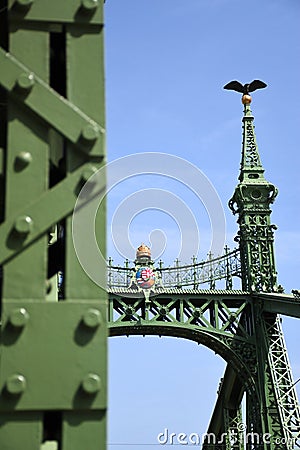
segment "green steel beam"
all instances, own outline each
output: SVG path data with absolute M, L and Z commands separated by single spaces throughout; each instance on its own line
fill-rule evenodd
M 0 58 L 1 72 L 0 83 L 7 91 L 12 93 L 12 96 L 16 102 L 20 102 L 28 107 L 29 111 L 38 115 L 41 119 L 83 151 L 91 156 L 103 156 L 103 142 L 104 128 L 89 117 L 71 102 L 66 99 L 54 91 L 51 87 L 35 74 L 33 70 L 18 61 L 15 57 L 0 48 Z M 71 147 L 71 151 L 74 151 L 74 147 Z
M 100 6 L 103 2 L 103 0 L 69 0 L 63 2 L 59 0 L 49 2 L 48 0 L 40 0 L 36 1 L 24 0 L 9 0 L 9 9 L 12 22 L 13 21 L 33 21 L 59 24 L 74 23 L 74 22 L 79 25 L 85 24 L 92 25 L 103 25 L 103 10 Z
M 40 194 L 37 200 L 29 203 L 25 209 L 23 203 L 20 209 L 8 218 L 0 227 L 0 247 L 3 249 L 0 257 L 0 265 L 12 259 L 46 233 L 52 225 L 57 223 L 72 213 L 77 199 L 77 194 L 81 187 L 85 181 L 86 175 L 92 173 L 95 168 L 94 164 L 89 163 L 85 163 L 53 188 Z M 97 188 L 89 200 L 96 199 L 102 187 Z M 26 229 L 21 230 L 22 223 Z M 102 188 L 106 185 L 104 179 Z M 49 209 L 49 204 L 54 207 Z M 10 242 L 12 245 L 5 245 Z
M 7 103 L 4 120 L 1 124 L 1 136 L 4 196 L 1 200 L 0 252 L 3 269 L 1 309 L 0 416 L 0 448 L 7 450 L 48 450 L 53 447 L 62 450 L 103 450 L 106 446 L 106 376 L 107 360 L 106 293 L 90 280 L 80 265 L 72 248 L 71 215 L 80 189 L 89 176 L 105 164 L 105 130 L 103 31 L 103 1 L 75 0 L 33 1 L 17 0 L 8 2 L 7 26 L 0 28 L 0 41 L 4 48 L 0 50 L 0 93 Z M 101 208 L 98 219 L 98 243 L 105 254 L 105 208 Z M 64 289 L 59 300 L 54 277 L 63 270 Z M 57 253 L 53 261 L 48 243 L 52 234 L 57 235 Z M 98 192 L 92 192 L 90 200 L 96 199 Z M 51 302 L 47 292 L 52 283 Z M 51 266 L 51 280 L 47 275 Z
M 253 296 L 255 301 L 259 302 L 261 309 L 265 312 L 273 313 L 296 318 L 300 318 L 300 299 L 292 295 L 285 294 L 269 293 L 260 293 Z
M 238 410 L 241 404 L 245 389 L 244 385 L 241 379 L 233 369 L 231 365 L 228 363 L 224 375 L 221 379 L 219 388 L 217 392 L 218 396 L 206 434 L 209 436 L 216 436 L 219 440 L 224 430 L 224 421 L 223 412 L 224 408 L 234 410 Z M 209 450 L 210 448 L 209 443 L 206 438 L 206 442 L 204 443 L 203 450 Z

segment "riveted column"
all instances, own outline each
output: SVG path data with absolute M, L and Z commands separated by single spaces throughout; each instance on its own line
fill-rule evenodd
M 48 35 L 47 31 L 38 26 L 27 27 L 23 21 L 16 21 L 11 17 L 8 28 L 9 36 L 9 52 L 22 63 L 30 67 L 29 74 L 21 71 L 14 81 L 14 97 L 8 94 L 7 117 L 7 139 L 5 153 L 5 219 L 15 216 L 14 227 L 7 238 L 7 246 L 19 250 L 18 255 L 3 267 L 2 314 L 14 300 L 21 300 L 17 308 L 12 307 L 8 326 L 3 332 L 4 343 L 11 338 L 14 342 L 9 351 L 5 352 L 1 361 L 1 380 L 5 386 L 2 391 L 1 410 L 0 446 L 11 450 L 21 448 L 39 450 L 42 437 L 43 412 L 35 410 L 29 414 L 22 411 L 16 411 L 12 414 L 12 405 L 19 403 L 27 392 L 28 385 L 31 386 L 31 374 L 35 368 L 24 365 L 15 352 L 22 334 L 26 334 L 29 318 L 27 310 L 27 298 L 39 302 L 43 301 L 45 296 L 45 281 L 47 277 L 47 252 L 48 238 L 45 234 L 34 245 L 23 250 L 24 243 L 29 239 L 34 228 L 39 226 L 26 211 L 26 205 L 35 200 L 48 189 L 49 146 L 47 140 L 47 127 L 35 119 L 33 113 L 23 105 L 23 99 L 30 95 L 35 86 L 34 73 L 48 83 L 48 64 L 49 56 Z M 30 6 L 30 2 L 20 1 L 16 5 L 24 15 Z
M 0 99 L 8 101 L 5 125 L 1 124 L 0 153 L 0 171 L 5 173 L 5 198 L 1 199 L 0 248 L 0 263 L 4 265 L 1 302 L 0 420 L 0 446 L 10 450 L 46 450 L 50 441 L 55 441 L 60 450 L 105 449 L 106 435 L 106 293 L 90 280 L 78 261 L 73 245 L 71 225 L 71 216 L 81 187 L 104 163 L 104 91 L 103 58 L 103 0 L 92 1 L 70 0 L 8 0 L 7 30 L 0 19 Z M 97 229 L 102 250 L 105 257 L 105 210 L 101 209 Z M 60 293 L 56 287 L 59 274 Z
M 83 0 L 78 15 L 82 19 L 87 23 L 71 23 L 66 26 L 67 72 L 67 81 L 66 92 L 67 98 L 75 104 L 98 124 L 105 129 L 104 74 L 103 23 L 100 19 L 97 24 L 90 24 L 87 19 L 99 14 L 102 16 L 103 0 Z M 63 424 L 63 450 L 73 450 L 75 441 L 84 448 L 91 450 L 104 449 L 105 431 L 105 412 L 95 408 L 93 411 L 83 411 L 79 414 L 75 411 L 65 412 Z M 106 295 L 102 289 L 89 279 L 77 258 L 74 249 L 72 234 L 72 218 L 66 218 L 66 248 L 64 294 L 67 302 L 72 299 L 89 297 L 98 301 L 106 302 Z M 72 143 L 68 143 L 66 154 L 66 167 L 67 173 L 71 173 L 84 163 L 89 162 L 82 174 L 82 181 L 85 182 L 105 164 L 104 149 L 105 142 L 103 134 L 99 133 L 99 129 L 92 124 L 87 124 L 81 129 L 82 145 L 88 148 L 101 142 L 100 151 L 91 156 L 87 153 L 74 152 Z M 78 396 L 78 402 L 93 402 L 95 397 L 105 398 L 106 381 L 91 365 L 89 371 L 83 376 L 81 387 L 81 396 Z M 96 217 L 89 220 L 95 221 L 94 228 L 98 244 L 103 254 L 105 254 L 105 204 L 101 204 Z M 95 330 L 101 328 L 101 316 L 95 304 L 95 308 L 88 309 L 82 319 L 84 327 L 91 333 Z M 106 354 L 102 351 L 101 358 L 104 364 Z M 74 423 L 78 424 L 74 428 Z

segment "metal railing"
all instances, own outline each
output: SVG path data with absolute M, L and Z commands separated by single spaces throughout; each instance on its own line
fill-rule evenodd
M 196 289 L 203 285 L 207 284 L 210 289 L 215 289 L 217 280 L 225 280 L 225 288 L 229 290 L 233 288 L 233 277 L 241 277 L 241 271 L 240 254 L 238 248 L 231 251 L 225 246 L 224 255 L 214 258 L 210 252 L 208 255 L 208 260 L 198 262 L 194 256 L 192 259 L 192 264 L 185 265 L 181 265 L 178 259 L 174 261 L 174 266 L 163 267 L 163 263 L 160 259 L 156 267 L 154 263 L 153 268 L 160 281 L 163 288 L 178 288 L 189 287 Z M 129 286 L 133 274 L 134 266 L 130 267 L 129 259 L 124 262 L 124 266 L 114 265 L 111 257 L 108 261 L 108 288 L 125 288 Z

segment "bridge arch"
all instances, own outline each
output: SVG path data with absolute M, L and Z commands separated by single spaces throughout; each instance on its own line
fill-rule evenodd
M 155 322 L 151 323 L 142 319 L 138 321 L 109 322 L 109 337 L 134 336 L 149 336 L 170 337 L 188 340 L 204 346 L 220 356 L 225 361 L 231 366 L 243 385 L 245 390 L 251 395 L 259 395 L 256 391 L 255 373 L 254 348 L 244 337 L 230 334 L 225 332 L 212 331 L 211 329 L 199 326 L 180 323 Z

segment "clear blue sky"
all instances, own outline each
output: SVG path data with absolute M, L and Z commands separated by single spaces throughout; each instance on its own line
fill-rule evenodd
M 236 185 L 240 161 L 242 107 L 239 94 L 222 90 L 222 86 L 234 78 L 244 83 L 257 78 L 266 82 L 269 88 L 253 93 L 252 109 L 255 119 L 257 138 L 266 178 L 279 188 L 279 195 L 274 205 L 272 219 L 277 226 L 275 246 L 279 281 L 289 293 L 292 288 L 300 288 L 299 173 L 300 83 L 300 5 L 298 0 L 254 0 L 247 2 L 235 0 L 106 0 L 106 65 L 107 145 L 109 161 L 131 154 L 146 152 L 168 153 L 182 157 L 199 167 L 214 185 L 223 204 L 227 223 L 226 242 L 232 248 L 237 225 L 226 205 Z M 192 342 L 165 338 L 110 338 L 110 376 L 109 443 L 129 443 L 130 445 L 110 445 L 111 450 L 131 448 L 132 444 L 155 443 L 157 434 L 167 427 L 173 432 L 205 433 L 216 397 L 216 391 L 225 366 L 224 361 L 207 349 Z M 200 229 L 200 258 L 206 255 L 208 248 L 209 223 L 203 205 L 181 185 L 171 180 L 144 176 L 122 182 L 109 196 L 109 222 L 124 199 L 137 190 L 154 187 L 171 191 L 183 199 L 194 213 Z M 177 256 L 178 225 L 162 212 L 150 210 L 137 215 L 130 224 L 128 233 L 134 249 L 143 239 L 147 244 L 150 231 L 159 228 L 166 232 L 167 244 L 162 258 L 170 265 Z M 300 321 L 285 319 L 283 324 L 295 380 L 300 379 Z M 113 244 L 108 230 L 108 253 L 121 263 L 123 259 Z M 127 229 L 125 222 L 117 231 L 116 242 Z M 138 445 L 139 449 L 159 447 Z

